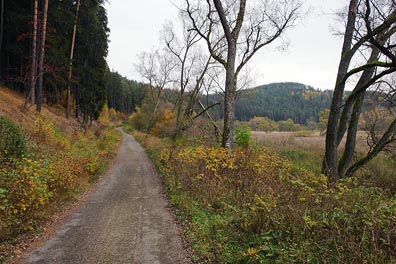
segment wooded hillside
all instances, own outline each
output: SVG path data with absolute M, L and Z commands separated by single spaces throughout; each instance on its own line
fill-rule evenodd
M 253 89 L 249 89 L 241 91 L 237 98 L 236 103 L 235 116 L 237 120 L 247 121 L 255 117 L 267 117 L 275 121 L 286 120 L 290 118 L 296 123 L 306 125 L 310 119 L 316 122 L 318 121 L 318 113 L 330 106 L 332 91 L 328 90 L 323 91 L 315 89 L 310 86 L 298 83 L 287 82 L 285 83 L 273 83 L 259 86 Z M 211 95 L 202 100 L 210 104 L 220 100 L 220 95 Z M 222 117 L 221 108 L 217 108 L 218 117 Z

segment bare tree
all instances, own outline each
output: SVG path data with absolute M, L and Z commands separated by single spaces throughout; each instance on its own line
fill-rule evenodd
M 78 19 L 80 6 L 80 0 L 77 0 L 76 11 L 75 17 L 74 20 L 72 38 L 70 51 L 69 62 L 68 81 L 66 105 L 66 118 L 70 118 L 71 106 L 71 91 L 72 71 L 74 52 L 75 42 L 76 36 Z
M 176 127 L 174 137 L 177 137 L 181 132 L 189 127 L 197 116 L 193 117 L 194 107 L 198 105 L 203 108 L 201 114 L 205 113 L 210 116 L 207 112 L 211 107 L 205 108 L 200 102 L 199 98 L 201 89 L 207 76 L 207 72 L 213 67 L 214 62 L 210 55 L 204 55 L 198 42 L 202 39 L 197 32 L 189 30 L 188 19 L 184 18 L 182 12 L 181 18 L 183 33 L 181 40 L 178 38 L 171 23 L 166 24 L 163 31 L 163 40 L 169 52 L 175 57 L 177 66 L 176 70 L 179 77 L 175 79 L 179 86 L 179 95 L 176 104 Z M 214 121 L 211 117 L 210 120 Z
M 278 1 L 260 0 L 248 3 L 244 0 L 237 1 L 233 0 L 226 1 L 214 0 L 198 1 L 190 0 L 186 0 L 186 6 L 185 10 L 189 17 L 192 25 L 192 29 L 198 33 L 205 42 L 211 56 L 223 66 L 226 72 L 225 89 L 224 116 L 224 128 L 222 138 L 222 146 L 231 148 L 233 139 L 234 113 L 238 76 L 243 68 L 260 49 L 272 43 L 280 37 L 288 28 L 292 26 L 298 17 L 301 4 L 299 1 Z
M 38 84 L 37 91 L 36 108 L 37 112 L 41 112 L 41 108 L 43 97 L 43 83 L 44 67 L 45 47 L 47 28 L 47 22 L 48 4 L 49 0 L 44 0 L 44 6 L 42 22 L 42 26 L 40 44 L 40 49 L 38 67 Z
M 202 89 L 202 87 L 205 87 L 205 82 L 208 76 L 208 72 L 212 67 L 212 60 L 211 56 L 206 58 L 201 58 L 197 64 L 199 65 L 198 68 L 202 70 L 196 72 L 198 73 L 194 75 L 195 79 L 193 83 L 192 88 L 189 92 L 189 96 L 187 105 L 185 108 L 183 116 L 184 116 L 184 119 L 191 119 L 193 115 L 195 105 L 199 102 Z
M 182 22 L 183 28 L 183 37 L 181 41 L 179 40 L 174 31 L 173 26 L 170 22 L 164 26 L 163 33 L 163 40 L 168 50 L 176 59 L 177 66 L 179 74 L 178 82 L 179 84 L 179 96 L 176 103 L 176 122 L 175 137 L 181 132 L 182 114 L 182 109 L 184 101 L 185 93 L 193 77 L 196 73 L 196 65 L 198 57 L 194 49 L 194 45 L 197 44 L 200 39 L 199 35 L 195 32 L 187 30 L 187 24 Z
M 389 142 L 396 130 L 396 121 L 389 124 L 388 128 L 374 146 L 362 157 L 356 157 L 356 143 L 359 120 L 362 112 L 363 103 L 368 90 L 396 71 L 396 58 L 394 54 L 396 25 L 396 13 L 394 1 L 350 0 L 346 21 L 346 27 L 344 35 L 344 40 L 330 112 L 327 126 L 325 155 L 322 170 L 328 177 L 331 182 L 350 176 L 358 169 L 364 165 L 377 155 Z M 358 78 L 353 90 L 344 101 L 346 83 L 351 81 Z M 338 153 L 340 144 L 346 134 L 344 150 L 339 158 Z M 351 67 L 352 63 L 357 66 Z
M 155 50 L 148 53 L 144 52 L 139 55 L 139 62 L 136 66 L 138 72 L 144 80 L 148 82 L 149 88 L 149 94 L 153 104 L 151 115 L 147 129 L 147 133 L 151 131 L 155 124 L 155 120 L 157 113 L 161 97 L 164 90 L 170 83 L 174 82 L 172 75 L 176 67 L 173 57 L 168 54 L 170 53 L 162 52 L 159 50 Z

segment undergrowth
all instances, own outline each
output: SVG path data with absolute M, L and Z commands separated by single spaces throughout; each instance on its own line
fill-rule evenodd
M 22 146 L 22 142 L 27 142 L 26 147 L 12 155 L 2 155 L 0 167 L 0 242 L 4 242 L 20 234 L 37 229 L 40 225 L 58 205 L 74 199 L 89 183 L 94 182 L 97 178 L 108 166 L 108 161 L 115 157 L 115 152 L 120 136 L 114 129 L 103 128 L 96 134 L 88 130 L 84 132 L 83 130 L 76 131 L 72 134 L 61 131 L 51 122 L 39 115 L 31 126 L 26 126 L 23 133 L 18 134 L 21 140 L 15 141 L 15 147 Z M 7 119 L 6 124 L 13 123 Z M 0 132 L 4 130 L 0 124 Z M 6 150 L 9 154 L 10 145 Z M 22 130 L 18 126 L 18 132 Z
M 280 155 L 270 152 L 265 148 L 246 146 L 232 151 L 182 143 L 175 143 L 135 132 L 135 137 L 143 144 L 161 173 L 178 216 L 184 225 L 184 230 L 193 250 L 193 259 L 195 263 L 396 263 L 396 197 L 361 179 L 353 178 L 340 181 L 332 186 L 328 184 L 326 177 L 310 170 L 305 169 L 288 160 L 299 160 L 300 153 L 284 153 Z M 311 157 L 307 154 L 303 154 L 305 160 Z

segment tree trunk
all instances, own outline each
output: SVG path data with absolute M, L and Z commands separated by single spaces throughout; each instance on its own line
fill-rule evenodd
M 160 98 L 161 94 L 161 92 L 159 92 L 156 99 L 153 98 L 154 101 L 155 99 L 155 103 L 152 115 L 151 115 L 149 123 L 147 130 L 147 133 L 150 133 L 155 124 L 155 120 L 159 105 Z
M 41 112 L 41 107 L 43 99 L 43 86 L 44 64 L 45 48 L 46 36 L 47 22 L 48 4 L 49 0 L 45 0 L 44 3 L 44 7 L 43 16 L 41 38 L 40 49 L 39 58 L 38 73 L 39 81 L 38 79 L 37 99 L 36 110 L 37 112 Z
M 343 80 L 348 70 L 352 58 L 351 50 L 354 28 L 355 30 L 356 12 L 357 12 L 358 0 L 351 0 L 348 11 L 348 21 L 344 37 L 344 41 L 337 76 L 337 78 L 332 100 L 326 134 L 325 153 L 322 170 L 323 173 L 328 176 L 330 182 L 333 182 L 339 179 L 338 172 L 338 156 L 337 152 L 338 144 L 337 145 L 339 120 L 341 112 L 341 108 L 345 86 L 345 82 Z
M 216 142 L 220 142 L 220 130 L 216 124 L 216 122 L 215 121 L 207 110 L 209 110 L 210 109 L 205 109 L 205 107 L 199 99 L 198 102 L 201 107 L 205 112 L 206 116 L 208 117 L 212 124 L 214 128 L 215 138 L 216 136 Z
M 374 148 L 364 157 L 360 159 L 349 168 L 345 174 L 346 176 L 344 177 L 350 177 L 354 174 L 353 173 L 373 159 L 373 158 L 377 156 L 379 152 L 381 152 L 389 141 L 390 138 L 395 134 L 396 130 L 396 118 L 389 126 L 387 130 L 383 135 Z
M 355 150 L 356 146 L 356 139 L 358 127 L 359 118 L 362 110 L 363 102 L 366 90 L 359 93 L 358 92 L 358 96 L 350 95 L 345 104 L 343 112 L 340 119 L 340 123 L 338 131 L 338 139 L 337 146 L 339 145 L 347 129 L 348 130 L 344 153 L 343 154 L 338 165 L 338 170 L 339 178 L 345 178 L 347 169 L 350 167 Z M 375 67 L 364 70 L 353 92 L 359 91 L 363 87 L 370 81 L 373 76 L 375 71 Z M 368 62 L 373 62 L 377 60 L 379 56 L 379 49 L 374 49 L 371 53 L 370 57 Z M 352 105 L 353 107 L 351 114 L 349 109 L 352 109 Z
M 225 93 L 224 114 L 224 126 L 222 138 L 222 146 L 230 149 L 232 148 L 233 138 L 234 118 L 237 82 L 237 75 L 235 71 L 237 44 L 240 32 L 244 19 L 246 4 L 246 0 L 240 0 L 239 7 L 239 11 L 235 23 L 235 27 L 231 30 L 230 26 L 228 23 L 225 11 L 220 0 L 213 0 L 216 9 L 220 19 L 225 35 L 227 42 L 227 61 L 225 65 L 226 71 Z
M 185 62 L 189 48 L 188 46 L 185 52 L 185 55 L 183 59 L 181 64 L 180 81 L 180 92 L 179 97 L 177 103 L 176 123 L 175 128 L 175 132 L 173 136 L 173 138 L 177 138 L 179 135 L 181 131 L 181 126 L 182 108 L 184 100 L 185 82 Z
M 74 54 L 74 50 L 76 34 L 78 18 L 79 11 L 80 5 L 80 0 L 77 0 L 76 14 L 75 17 L 73 28 L 72 40 L 71 45 L 69 61 L 68 83 L 67 92 L 66 112 L 66 118 L 70 118 L 71 106 L 71 88 L 72 72 L 73 58 Z
M 195 105 L 199 100 L 199 96 L 202 84 L 207 71 L 209 67 L 211 61 L 211 57 L 210 56 L 206 62 L 205 66 L 199 77 L 197 77 L 193 91 L 192 91 L 190 96 L 189 101 L 185 109 L 183 117 L 184 119 L 188 118 L 192 118 L 191 117 L 194 111 L 194 107 Z
M 4 0 L 1 0 L 0 20 L 0 80 L 2 79 L 3 75 L 3 63 L 2 54 L 2 50 L 3 44 L 2 46 L 3 41 L 3 37 L 4 19 Z
M 339 178 L 344 178 L 347 170 L 352 162 L 353 157 L 355 153 L 356 145 L 356 140 L 358 128 L 359 119 L 361 112 L 362 107 L 365 93 L 362 93 L 355 101 L 352 113 L 350 119 L 345 147 L 345 149 L 338 166 L 338 172 Z
M 177 138 L 180 134 L 182 129 L 182 124 L 181 124 L 183 120 L 182 117 L 182 108 L 184 100 L 184 92 L 181 92 L 179 96 L 180 96 L 178 100 L 177 105 L 176 121 L 175 132 L 173 138 Z
M 34 11 L 33 20 L 33 27 L 32 44 L 31 65 L 30 86 L 30 90 L 27 97 L 25 105 L 25 110 L 27 107 L 28 103 L 33 104 L 35 103 L 35 89 L 36 77 L 36 73 L 37 47 L 37 25 L 38 5 L 38 0 L 34 0 L 34 8 L 33 13 Z
M 234 113 L 235 109 L 236 91 L 236 79 L 235 72 L 236 50 L 236 42 L 229 45 L 227 61 L 226 74 L 225 91 L 224 114 L 224 126 L 222 138 L 222 147 L 230 148 L 231 150 L 233 143 Z

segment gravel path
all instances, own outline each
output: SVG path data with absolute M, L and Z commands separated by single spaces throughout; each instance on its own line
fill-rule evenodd
M 75 264 L 84 263 L 136 263 L 149 264 L 162 263 L 167 264 L 190 263 L 184 249 L 179 229 L 170 210 L 162 188 L 161 182 L 145 152 L 133 137 L 120 130 L 123 135 L 123 142 L 118 155 L 117 162 L 102 181 L 99 186 L 88 198 L 59 228 L 54 235 L 37 249 L 25 256 L 21 263 L 71 263 Z

